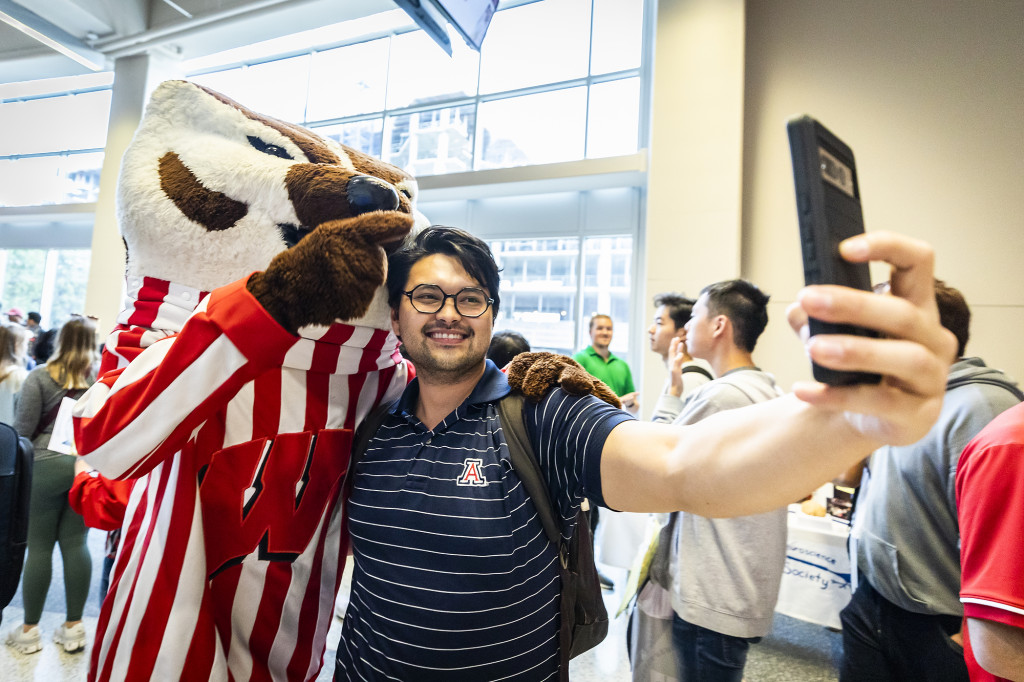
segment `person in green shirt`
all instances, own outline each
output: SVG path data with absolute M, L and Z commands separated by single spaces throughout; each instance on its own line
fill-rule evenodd
M 613 336 L 613 320 L 607 314 L 595 314 L 590 318 L 589 331 L 592 344 L 572 356 L 588 373 L 604 382 L 621 399 L 623 408 L 635 415 L 639 409 L 638 400 L 630 369 L 625 361 L 612 354 L 609 347 Z
M 594 314 L 589 321 L 589 332 L 592 344 L 572 356 L 588 373 L 604 382 L 619 397 L 625 410 L 633 414 L 639 411 L 638 397 L 628 363 L 612 354 L 609 347 L 613 337 L 613 321 L 608 314 Z M 599 514 L 596 506 L 590 506 L 588 516 L 592 532 L 597 535 Z M 599 569 L 598 574 L 603 589 L 614 589 L 614 582 Z

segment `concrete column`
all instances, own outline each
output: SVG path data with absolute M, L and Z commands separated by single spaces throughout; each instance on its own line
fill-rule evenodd
M 161 57 L 143 54 L 116 59 L 107 139 L 95 214 L 91 248 L 91 260 L 85 306 L 86 313 L 99 318 L 99 328 L 103 335 L 112 328 L 123 305 L 125 258 L 123 242 L 118 229 L 116 211 L 116 188 L 122 155 L 130 142 L 142 116 L 150 92 L 163 80 L 177 76 L 177 63 Z
M 656 24 L 650 162 L 644 244 L 645 292 L 645 329 L 653 317 L 652 295 L 664 291 L 680 291 L 693 298 L 705 284 L 740 276 L 742 251 L 741 232 L 745 10 L 744 0 L 659 0 Z M 659 357 L 648 351 L 640 355 L 642 361 L 642 414 L 648 418 L 666 375 Z

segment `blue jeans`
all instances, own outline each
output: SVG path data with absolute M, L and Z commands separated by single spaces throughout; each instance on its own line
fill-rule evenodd
M 849 603 L 840 614 L 844 652 L 840 673 L 841 682 L 887 681 L 967 682 L 969 678 L 962 648 L 949 638 L 960 629 L 962 619 L 958 616 L 920 614 L 904 610 L 885 599 L 862 577 Z
M 679 664 L 681 679 L 687 682 L 741 682 L 750 644 L 758 642 L 762 638 L 743 638 L 723 634 L 689 623 L 673 613 L 673 644 Z
M 103 561 L 101 577 L 99 589 L 99 599 L 100 605 L 102 608 L 102 603 L 108 591 L 110 575 L 114 560 L 114 557 L 105 556 Z

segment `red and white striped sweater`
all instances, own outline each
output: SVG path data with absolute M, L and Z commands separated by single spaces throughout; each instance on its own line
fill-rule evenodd
M 162 338 L 178 333 L 199 303 L 209 293 L 164 280 L 148 277 L 128 277 L 125 308 L 119 313 L 116 326 L 106 340 L 99 373 L 100 377 L 108 372 L 125 366 L 146 348 Z
M 348 543 L 343 531 L 341 491 L 353 429 L 377 404 L 397 398 L 407 382 L 408 367 L 397 351 L 397 339 L 387 330 L 337 324 L 297 338 L 278 327 L 240 282 L 217 290 L 204 299 L 179 335 L 157 341 L 123 368 L 106 374 L 79 402 L 75 411 L 76 441 L 89 462 L 109 478 L 141 478 L 133 489 L 122 531 L 122 544 L 101 614 L 89 679 L 307 680 L 315 678 L 321 666 L 335 597 Z

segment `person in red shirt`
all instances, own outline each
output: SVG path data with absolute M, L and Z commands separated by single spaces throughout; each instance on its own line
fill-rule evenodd
M 967 446 L 960 457 L 956 478 L 956 492 L 961 541 L 961 581 L 960 600 L 963 604 L 966 623 L 964 640 L 965 656 L 971 681 L 1024 680 L 1024 528 L 1024 419 L 1024 402 L 1007 410 L 990 422 Z

